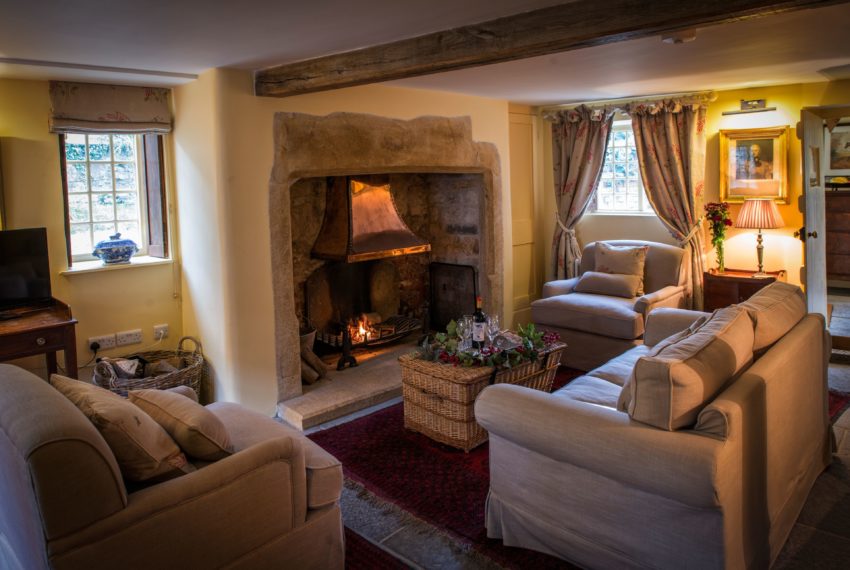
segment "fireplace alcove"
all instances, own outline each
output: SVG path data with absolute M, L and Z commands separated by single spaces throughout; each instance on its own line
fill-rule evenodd
M 325 206 L 324 194 L 329 177 L 359 175 L 381 175 L 389 178 L 399 213 L 412 230 L 431 242 L 436 251 L 387 260 L 397 265 L 401 281 L 420 284 L 429 260 L 476 265 L 479 286 L 487 312 L 500 313 L 502 301 L 502 233 L 500 165 L 495 145 L 472 141 L 470 118 L 422 117 L 407 121 L 360 114 L 340 113 L 318 116 L 295 113 L 278 113 L 275 117 L 275 162 L 270 185 L 270 217 L 279 415 L 302 429 L 400 394 L 400 371 L 392 359 L 370 372 L 372 376 L 361 392 L 343 376 L 303 391 L 300 377 L 299 324 L 304 322 L 304 285 L 309 276 L 328 262 L 308 256 L 318 232 Z M 478 217 L 472 224 L 462 221 L 474 210 Z

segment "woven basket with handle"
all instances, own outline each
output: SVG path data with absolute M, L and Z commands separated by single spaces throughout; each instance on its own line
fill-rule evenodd
M 111 364 L 107 362 L 99 362 L 95 367 L 93 378 L 93 383 L 125 397 L 130 390 L 143 389 L 165 389 L 182 385 L 189 386 L 200 396 L 204 362 L 201 343 L 193 337 L 185 336 L 179 341 L 177 350 L 157 350 L 140 352 L 128 355 L 123 358 L 140 357 L 149 362 L 175 358 L 180 358 L 180 366 L 178 370 L 160 375 L 142 378 L 118 378 Z M 194 349 L 190 351 L 183 348 L 184 343 L 188 340 L 194 344 Z

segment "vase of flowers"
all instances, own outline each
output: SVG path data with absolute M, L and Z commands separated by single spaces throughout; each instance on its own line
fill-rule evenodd
M 712 237 L 711 242 L 715 250 L 718 268 L 718 272 L 723 273 L 725 270 L 724 247 L 724 242 L 726 235 L 726 228 L 733 225 L 729 212 L 729 205 L 725 202 L 720 203 L 709 203 L 704 206 Z

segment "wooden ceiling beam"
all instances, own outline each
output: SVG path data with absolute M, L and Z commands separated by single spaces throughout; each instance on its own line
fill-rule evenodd
M 259 96 L 281 97 L 399 79 L 521 59 L 657 35 L 665 32 L 725 23 L 784 12 L 844 3 L 848 0 L 725 0 L 713 2 L 704 0 L 653 0 L 647 3 L 628 0 L 578 0 L 573 2 L 367 48 L 281 65 L 258 71 L 255 75 L 255 93 Z

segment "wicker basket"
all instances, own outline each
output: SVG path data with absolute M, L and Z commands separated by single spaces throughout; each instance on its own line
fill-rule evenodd
M 476 421 L 457 421 L 429 411 L 417 405 L 405 400 L 404 405 L 404 427 L 422 434 L 438 442 L 461 449 L 467 452 L 488 440 L 488 433 Z
M 528 362 L 511 368 L 498 371 L 495 375 L 492 383 L 509 383 L 547 392 L 551 392 L 553 383 L 565 344 L 559 342 L 553 344 L 541 353 L 541 358 L 534 362 Z
M 562 343 L 555 343 L 541 353 L 541 358 L 534 362 L 528 362 L 511 368 L 496 371 L 493 367 L 459 367 L 420 359 L 416 353 L 399 357 L 402 373 L 404 412 L 404 424 L 406 428 L 423 434 L 436 441 L 468 451 L 487 440 L 487 433 L 474 419 L 474 402 L 479 393 L 490 383 L 510 383 L 550 392 L 560 360 L 561 353 L 566 345 Z
M 178 370 L 157 376 L 142 378 L 118 378 L 113 368 L 109 363 L 101 362 L 96 365 L 93 377 L 93 383 L 125 397 L 130 390 L 143 389 L 165 389 L 183 385 L 188 386 L 194 390 L 200 398 L 204 363 L 201 343 L 193 337 L 187 336 L 180 339 L 177 350 L 164 350 L 146 351 L 128 355 L 124 358 L 138 356 L 150 362 L 178 357 L 182 366 Z M 184 350 L 183 345 L 186 340 L 192 341 L 195 347 L 193 351 Z

